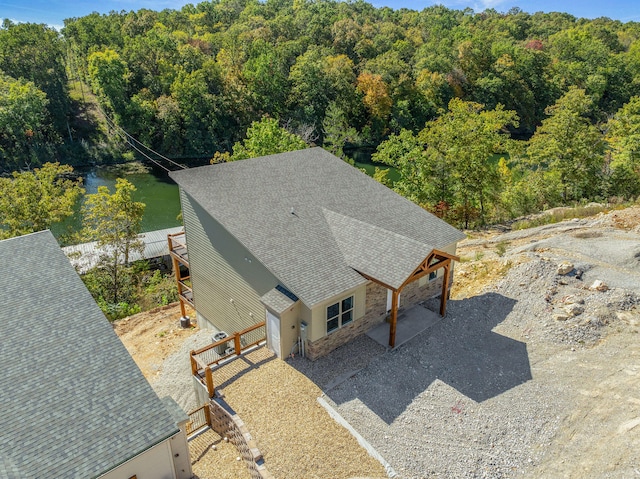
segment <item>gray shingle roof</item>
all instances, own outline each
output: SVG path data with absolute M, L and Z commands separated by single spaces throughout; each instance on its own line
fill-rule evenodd
M 88 478 L 102 474 L 178 431 L 174 421 L 141 373 L 94 301 L 50 232 L 46 231 L 0 242 L 0 256 L 3 266 L 0 278 L 0 338 L 0 363 L 2 367 L 0 378 L 0 471 L 19 471 L 20 477 L 41 478 Z
M 274 312 L 280 314 L 288 309 L 296 303 L 290 298 L 286 296 L 275 288 L 273 288 L 261 297 L 261 301 Z
M 347 265 L 360 272 L 377 279 L 394 288 L 400 287 L 409 276 L 434 248 L 425 244 L 407 237 L 329 210 L 324 210 L 325 217 Z
M 461 232 L 321 148 L 313 148 L 259 158 L 177 171 L 170 174 L 180 187 L 231 233 L 289 289 L 310 307 L 367 281 L 353 269 L 357 263 L 362 270 L 384 271 L 390 282 L 406 271 L 405 260 L 414 257 L 416 250 L 423 247 L 442 248 L 465 237 Z M 359 221 L 358 226 L 369 225 L 367 230 L 352 227 L 340 234 L 338 217 L 333 214 L 330 226 L 326 211 Z M 352 240 L 358 244 L 358 248 L 345 247 Z M 383 239 L 388 248 L 374 243 Z M 377 255 L 367 254 L 373 248 L 377 248 Z M 378 234 L 374 237 L 368 236 L 373 230 Z M 394 270 L 395 263 L 404 265 Z M 398 239 L 399 243 L 392 244 L 391 239 Z M 343 256 L 346 250 L 349 258 Z

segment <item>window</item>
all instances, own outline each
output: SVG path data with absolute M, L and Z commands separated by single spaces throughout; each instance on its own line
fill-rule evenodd
M 327 333 L 334 331 L 347 324 L 353 321 L 353 313 L 354 297 L 351 296 L 327 307 Z
M 429 274 L 429 281 L 432 281 L 436 279 L 437 277 L 437 270 L 433 271 Z

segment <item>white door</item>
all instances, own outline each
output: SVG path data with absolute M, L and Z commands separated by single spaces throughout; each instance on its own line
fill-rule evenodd
M 280 319 L 267 310 L 266 313 L 267 344 L 269 349 L 273 351 L 279 358 L 281 357 L 280 344 Z
M 387 290 L 387 302 L 386 311 L 388 314 L 391 310 L 392 306 L 392 290 L 388 289 Z M 400 293 L 398 296 L 398 306 L 400 303 Z

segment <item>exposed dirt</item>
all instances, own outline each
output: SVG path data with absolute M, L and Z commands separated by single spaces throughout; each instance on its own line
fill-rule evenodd
M 151 382 L 160 372 L 164 361 L 172 354 L 179 350 L 185 339 L 195 333 L 197 329 L 193 324 L 191 328 L 185 329 L 180 327 L 180 311 L 179 302 L 164 307 L 141 313 L 113 322 L 113 326 L 115 331 L 147 380 Z M 188 311 L 191 317 L 195 316 L 192 311 Z

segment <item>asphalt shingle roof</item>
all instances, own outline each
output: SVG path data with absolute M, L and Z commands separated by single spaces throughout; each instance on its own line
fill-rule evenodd
M 372 271 L 384 276 L 375 278 L 395 283 L 408 270 L 407 262 L 416 261 L 403 280 L 434 249 L 442 248 L 465 237 L 461 232 L 321 148 L 312 148 L 263 157 L 178 171 L 169 174 L 179 186 L 237 239 L 289 289 L 310 307 L 367 281 L 354 268 L 363 272 Z M 353 219 L 353 225 L 339 230 L 349 222 L 344 219 Z M 415 261 L 417 251 L 425 254 Z
M 0 256 L 3 266 L 0 278 L 0 362 L 2 369 L 0 376 L 0 477 L 59 478 L 91 478 L 103 473 L 179 431 L 171 415 L 149 385 L 116 335 L 50 232 L 46 231 L 0 242 Z

